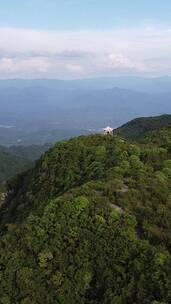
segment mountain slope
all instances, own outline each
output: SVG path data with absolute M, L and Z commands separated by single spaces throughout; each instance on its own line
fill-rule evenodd
M 116 129 L 116 133 L 126 138 L 134 140 L 141 140 L 151 132 L 162 128 L 167 127 L 171 125 L 171 115 L 160 115 L 162 116 L 150 117 L 144 117 L 135 119 L 127 123 L 120 127 L 121 128 Z
M 132 144 L 116 136 L 91 135 L 83 136 L 66 141 L 58 143 L 41 157 L 34 168 L 10 181 L 8 185 L 8 197 L 0 210 L 1 226 L 0 246 L 2 249 L 0 255 L 0 272 L 1 276 L 0 293 L 2 303 L 64 303 L 68 304 L 83 303 L 87 304 L 108 303 L 140 303 L 144 304 L 159 303 L 169 303 L 171 299 L 170 287 L 171 255 L 171 211 L 170 207 L 171 187 L 171 151 L 169 142 L 165 142 L 165 146 L 159 141 L 153 145 L 147 141 L 144 145 Z
M 0 146 L 0 182 L 3 182 L 21 172 L 33 166 L 34 161 L 39 158 L 41 154 L 47 150 L 50 146 L 51 145 L 46 145 L 42 146 L 28 146 L 30 147 L 14 146 L 8 147 Z
M 4 151 L 0 151 L 0 182 L 2 182 L 15 175 L 19 173 L 25 169 L 29 167 L 30 163 L 25 159 L 23 158 L 17 157 L 11 154 Z

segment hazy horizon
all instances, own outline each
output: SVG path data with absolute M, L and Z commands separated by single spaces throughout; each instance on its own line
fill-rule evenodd
M 11 77 L 4 78 L 0 78 L 0 81 L 22 80 L 50 80 L 69 81 L 75 81 L 79 80 L 81 81 L 87 80 L 91 80 L 110 79 L 136 79 L 152 79 L 152 80 L 159 79 L 170 79 L 171 77 L 171 75 L 162 74 L 164 75 L 156 76 L 150 76 L 132 75 L 122 75 L 104 76 L 105 75 L 100 76 L 84 77 L 73 78 L 47 77 L 25 77 L 27 76 L 21 77 L 15 77 L 9 78 Z

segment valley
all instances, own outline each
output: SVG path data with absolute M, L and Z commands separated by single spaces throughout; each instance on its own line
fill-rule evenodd
M 65 81 L 53 79 L 41 80 L 0 80 L 0 145 L 30 145 L 34 144 L 42 145 L 64 139 L 68 139 L 72 137 L 80 135 L 100 132 L 103 127 L 110 124 L 114 129 L 130 120 L 142 116 L 153 116 L 171 113 L 171 93 L 170 86 L 171 82 L 170 78 L 154 78 L 148 79 L 138 78 L 125 78 L 112 78 L 76 80 Z

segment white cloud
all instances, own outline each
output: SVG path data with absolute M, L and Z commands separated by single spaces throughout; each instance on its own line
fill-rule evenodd
M 82 73 L 84 70 L 83 66 L 74 64 L 68 64 L 67 66 L 66 64 L 66 69 L 72 72 L 77 73 Z
M 30 58 L 26 59 L 6 58 L 1 58 L 0 61 L 0 75 L 4 76 L 4 74 L 7 78 L 7 76 L 16 77 L 17 75 L 20 76 L 22 75 L 24 78 L 24 74 L 31 77 L 32 75 L 35 71 L 40 73 L 41 74 L 48 72 L 48 71 L 50 67 L 50 63 L 47 59 L 43 58 Z
M 42 77 L 53 77 L 70 78 L 96 75 L 113 75 L 127 73 L 141 74 L 146 75 L 171 74 L 171 28 L 167 28 L 159 26 L 148 26 L 146 25 L 138 28 L 114 29 L 106 31 L 102 30 L 62 31 L 44 31 L 10 28 L 0 28 L 0 77 Z
M 141 71 L 143 72 L 148 71 L 148 70 L 147 66 L 143 63 L 137 61 L 131 60 L 131 59 L 127 57 L 122 55 L 123 54 L 111 53 L 113 54 L 109 54 L 109 58 L 111 62 L 111 66 L 116 67 L 121 67 L 126 68 L 137 71 Z

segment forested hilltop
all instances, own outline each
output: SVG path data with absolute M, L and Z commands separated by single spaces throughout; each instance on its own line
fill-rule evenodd
M 34 168 L 8 182 L 8 196 L 0 210 L 1 235 L 0 240 L 0 303 L 5 304 L 19 303 L 24 304 L 60 303 L 73 304 L 77 303 L 96 304 L 100 303 L 107 304 L 166 304 L 171 302 L 171 128 L 169 124 L 157 130 L 153 129 L 146 135 L 141 143 L 131 142 L 117 135 L 99 135 L 82 136 L 58 143 L 41 157 Z
M 123 125 L 115 131 L 116 133 L 121 135 L 128 139 L 134 140 L 141 141 L 151 132 L 168 126 L 171 125 L 171 115 L 167 114 L 158 116 L 150 117 L 145 117 L 137 118 Z

